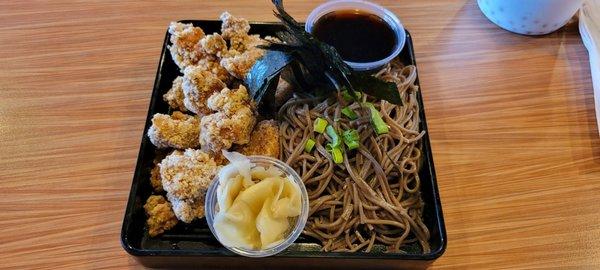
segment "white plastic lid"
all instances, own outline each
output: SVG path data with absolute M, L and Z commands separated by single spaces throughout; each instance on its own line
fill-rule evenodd
M 396 15 L 389 10 L 376 4 L 370 2 L 359 0 L 333 0 L 325 3 L 317 7 L 311 12 L 307 18 L 305 26 L 305 30 L 310 33 L 315 23 L 323 16 L 334 11 L 347 10 L 359 10 L 373 14 L 383 19 L 392 29 L 396 35 L 397 42 L 395 47 L 391 54 L 385 58 L 380 60 L 369 62 L 355 62 L 345 61 L 354 71 L 368 71 L 377 69 L 388 63 L 399 55 L 405 44 L 406 36 L 405 30 L 402 24 Z

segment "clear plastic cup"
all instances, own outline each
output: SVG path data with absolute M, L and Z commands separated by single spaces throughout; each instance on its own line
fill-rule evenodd
M 396 45 L 390 55 L 380 60 L 369 62 L 355 62 L 345 61 L 354 71 L 370 71 L 381 68 L 381 67 L 397 57 L 404 47 L 406 39 L 406 33 L 402 24 L 396 15 L 386 8 L 370 2 L 358 0 L 333 0 L 320 5 L 313 10 L 306 19 L 305 30 L 310 33 L 315 23 L 323 16 L 334 11 L 351 10 L 357 10 L 373 14 L 383 19 L 392 29 L 395 32 L 397 41 Z
M 284 175 L 289 176 L 299 187 L 301 194 L 301 212 L 299 216 L 295 218 L 293 227 L 291 227 L 283 241 L 268 248 L 257 250 L 235 247 L 223 245 L 229 250 L 237 254 L 248 257 L 265 257 L 274 255 L 284 250 L 292 244 L 300 235 L 308 219 L 309 207 L 309 201 L 307 191 L 299 175 L 290 167 L 282 161 L 270 157 L 262 156 L 249 156 L 250 161 L 258 166 L 262 166 L 267 168 L 272 166 L 280 170 Z M 219 180 L 217 175 L 210 185 L 207 191 L 205 201 L 205 214 L 208 226 L 215 237 L 219 240 L 213 226 L 214 216 L 218 212 L 217 191 L 219 184 Z

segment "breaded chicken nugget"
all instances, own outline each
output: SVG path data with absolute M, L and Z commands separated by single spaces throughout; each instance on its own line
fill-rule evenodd
M 248 156 L 253 155 L 260 155 L 269 156 L 274 158 L 278 158 L 280 150 L 279 143 L 279 126 L 276 120 L 263 120 L 256 124 L 252 133 L 248 144 L 242 145 L 236 145 L 235 150 L 236 151 Z
M 183 76 L 179 76 L 173 81 L 171 89 L 168 92 L 163 95 L 163 100 L 168 103 L 171 108 L 175 110 L 180 110 L 178 111 L 186 112 L 187 110 L 184 105 L 184 96 L 182 86 L 183 80 Z
M 220 64 L 223 68 L 229 72 L 233 77 L 243 80 L 246 76 L 257 60 L 263 56 L 265 52 L 262 49 L 254 48 L 244 51 L 243 53 L 231 54 L 228 56 L 221 59 Z
M 205 53 L 215 56 L 220 57 L 226 53 L 228 49 L 227 47 L 227 43 L 226 42 L 220 34 L 216 33 L 213 34 L 209 35 L 207 35 L 199 41 L 201 42 L 200 43 L 201 47 Z
M 194 65 L 199 61 L 203 54 L 203 53 L 198 46 L 199 42 L 205 35 L 203 31 L 200 27 L 195 27 L 191 24 L 185 24 L 177 22 L 171 22 L 168 30 L 171 35 L 170 40 L 171 43 L 168 47 L 173 60 L 181 70 L 183 70 L 190 65 Z
M 183 82 L 182 86 L 184 95 L 184 106 L 190 111 L 202 116 L 211 113 L 211 111 L 206 104 L 207 100 L 211 95 L 220 91 L 227 86 L 225 83 L 219 79 L 212 73 L 204 69 L 204 67 L 193 66 L 185 69 Z
M 178 221 L 171 207 L 171 205 L 163 196 L 159 195 L 151 195 L 147 200 L 144 206 L 144 209 L 148 218 L 146 222 L 148 228 L 148 232 L 151 237 L 154 237 L 174 227 L 178 222 Z
M 192 148 L 197 147 L 199 143 L 197 138 L 199 134 L 199 122 L 198 118 L 190 115 L 184 114 L 178 111 L 174 111 L 171 116 L 158 113 L 153 116 L 152 121 L 152 125 L 148 130 L 147 134 L 151 142 L 158 148 L 165 148 L 170 147 L 179 149 Z
M 252 129 L 256 121 L 253 102 L 248 95 L 247 89 L 241 84 L 238 89 L 232 90 L 225 88 L 221 92 L 213 94 L 207 101 L 208 107 L 216 112 L 202 118 L 201 123 L 200 142 L 202 149 L 216 153 L 220 153 L 222 149 L 229 149 L 234 144 L 244 144 L 248 143 Z
M 220 168 L 216 163 L 213 157 L 201 150 L 187 149 L 184 152 L 180 151 L 176 151 L 164 158 L 159 165 L 163 188 L 167 193 L 167 197 L 172 204 L 175 214 L 179 220 L 189 223 L 196 218 L 200 218 L 204 216 L 204 196 L 209 185 Z

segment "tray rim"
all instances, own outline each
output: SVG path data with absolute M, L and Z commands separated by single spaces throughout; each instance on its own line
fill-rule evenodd
M 435 217 L 440 234 L 440 247 L 426 254 L 377 253 L 375 256 L 368 253 L 327 252 L 317 251 L 304 251 L 302 255 L 279 254 L 268 258 L 286 258 L 305 259 L 314 258 L 356 260 L 379 260 L 410 261 L 432 261 L 442 256 L 447 248 L 447 237 L 437 180 L 429 137 L 429 131 L 425 115 L 425 109 L 423 101 L 417 67 L 417 81 L 420 89 L 417 93 L 417 97 L 421 105 L 420 117 L 423 130 L 425 130 L 424 140 L 424 147 L 429 153 L 427 161 L 431 177 Z M 159 99 L 155 98 L 156 92 L 160 91 L 159 84 L 162 76 L 161 71 L 165 60 L 164 56 L 169 54 L 165 53 L 169 40 L 169 34 L 167 29 L 162 47 L 146 118 L 139 149 L 134 173 L 121 228 L 120 239 L 122 248 L 129 254 L 136 257 L 161 256 L 170 257 L 174 256 L 191 257 L 199 257 L 242 258 L 232 253 L 227 255 L 219 251 L 208 253 L 190 249 L 166 250 L 151 250 L 136 248 L 129 241 L 126 234 L 126 229 L 130 222 L 127 216 L 132 213 L 135 203 L 135 194 L 137 194 L 137 184 L 136 180 L 143 164 L 139 157 L 143 155 L 144 147 L 144 137 L 153 114 L 151 110 Z M 408 48 L 414 65 L 417 66 L 412 40 L 412 36 L 409 31 L 405 29 L 407 40 L 403 49 Z M 177 22 L 199 24 L 221 22 L 218 20 L 197 20 L 185 19 Z M 249 21 L 250 25 L 283 25 L 279 22 L 260 21 Z

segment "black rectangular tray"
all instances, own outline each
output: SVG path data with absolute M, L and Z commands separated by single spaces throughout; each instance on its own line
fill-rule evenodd
M 431 252 L 423 254 L 416 248 L 406 254 L 388 253 L 363 253 L 321 252 L 319 244 L 302 236 L 289 248 L 276 256 L 265 258 L 247 258 L 236 255 L 221 246 L 209 230 L 204 219 L 199 220 L 191 224 L 180 223 L 173 229 L 156 238 L 149 238 L 145 228 L 145 216 L 143 205 L 152 192 L 152 188 L 149 182 L 150 172 L 153 165 L 153 160 L 157 152 L 145 134 L 151 124 L 153 113 L 170 113 L 168 105 L 162 99 L 162 95 L 170 89 L 172 82 L 179 74 L 179 69 L 172 60 L 167 47 L 170 35 L 167 31 L 163 46 L 137 162 L 121 232 L 121 240 L 123 248 L 145 266 L 154 267 L 171 267 L 218 268 L 247 267 L 254 268 L 279 267 L 309 269 L 322 268 L 363 269 L 367 267 L 371 269 L 425 268 L 446 250 L 446 234 L 428 134 L 423 137 L 423 166 L 420 171 L 421 189 L 424 202 L 424 221 L 431 233 Z M 251 32 L 262 36 L 271 35 L 284 28 L 278 23 L 253 22 L 251 26 Z M 399 57 L 406 64 L 416 65 L 411 36 L 407 31 L 406 43 Z M 206 20 L 188 20 L 182 22 L 191 23 L 204 29 L 206 33 L 220 32 L 220 21 Z M 417 98 L 421 104 L 421 129 L 428 131 L 420 91 Z

